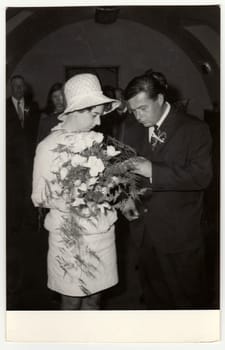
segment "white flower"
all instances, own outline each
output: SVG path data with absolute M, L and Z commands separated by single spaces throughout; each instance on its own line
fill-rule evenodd
M 114 157 L 115 156 L 121 153 L 120 151 L 116 151 L 115 147 L 113 146 L 107 146 L 107 150 L 106 151 L 108 156 Z
M 72 152 L 77 153 L 81 153 L 86 147 L 87 149 L 86 145 L 87 144 L 85 144 L 81 141 L 80 140 L 76 140 L 76 141 L 71 147 Z
M 73 138 L 73 142 L 69 144 L 70 148 L 71 151 L 75 153 L 79 153 L 86 149 L 86 148 L 91 146 L 93 144 L 91 143 L 87 144 L 84 134 L 85 133 L 76 133 L 75 136 L 77 136 Z
M 107 195 L 108 191 L 107 187 L 101 187 L 101 190 L 100 190 L 103 195 Z
M 90 211 L 94 212 L 96 208 L 96 203 L 92 202 L 87 202 L 87 207 L 88 207 Z
M 94 142 L 94 140 L 92 138 L 88 137 L 87 137 L 83 140 L 86 146 L 85 148 L 91 148 Z
M 105 209 L 111 209 L 111 207 L 109 203 L 108 202 L 104 202 L 100 204 L 98 204 L 98 208 L 100 209 L 101 213 L 103 213 L 104 215 Z
M 60 171 L 60 174 L 61 180 L 64 180 L 66 177 L 68 173 L 68 171 L 66 167 L 62 167 Z
M 75 198 L 79 196 L 79 194 L 78 187 L 73 187 L 72 194 L 74 199 Z
M 102 133 L 94 132 L 95 131 L 92 131 L 88 132 L 80 133 L 81 138 L 83 143 L 87 146 L 85 147 L 88 148 L 92 147 L 93 143 L 95 142 L 100 144 L 103 140 L 104 137 Z
M 118 177 L 114 176 L 112 176 L 112 180 L 114 184 L 119 184 L 120 183 L 120 179 Z
M 54 159 L 52 164 L 51 167 L 51 172 L 55 173 L 59 172 L 60 169 L 62 165 L 61 159 L 58 157 Z
M 76 137 L 77 135 L 73 133 L 70 133 L 65 135 L 63 134 L 62 136 L 63 140 L 60 140 L 60 144 L 61 143 L 68 146 L 72 145 L 76 143 Z
M 76 198 L 74 202 L 73 201 L 71 205 L 73 206 L 77 206 L 85 204 L 84 200 L 82 199 L 84 198 Z
M 98 180 L 97 177 L 91 177 L 88 181 L 88 185 L 90 186 L 95 184 L 97 181 Z
M 79 188 L 79 190 L 84 191 L 84 192 L 87 191 L 87 185 L 84 183 L 82 183 Z
M 91 214 L 90 209 L 87 207 L 83 207 L 85 208 L 82 208 L 80 212 L 81 214 L 81 216 L 89 217 Z
M 103 139 L 103 135 L 99 133 L 91 132 L 81 132 L 76 135 L 76 138 L 73 143 L 74 144 L 70 144 L 71 147 L 70 147 L 73 152 L 75 153 L 79 153 L 83 151 L 88 148 L 90 148 L 92 147 L 94 142 L 100 143 Z M 99 134 L 101 135 L 98 135 Z
M 89 132 L 87 132 L 71 133 L 66 135 L 62 135 L 59 141 L 59 143 L 68 147 L 71 151 L 75 153 L 79 153 L 83 151 L 87 148 L 93 147 L 92 146 L 94 142 L 98 143 L 102 142 L 104 137 L 102 133 L 99 133 L 92 131 Z
M 62 163 L 64 163 L 68 161 L 69 160 L 69 156 L 67 152 L 63 152 L 61 153 L 60 154 L 60 159 Z
M 81 181 L 82 180 L 78 179 L 74 181 L 74 185 L 77 187 L 79 187 L 81 185 Z
M 90 175 L 93 177 L 95 177 L 104 170 L 105 167 L 101 159 L 98 158 L 94 156 L 90 156 L 87 163 L 83 165 L 86 167 L 90 168 Z
M 73 167 L 76 167 L 77 165 L 81 165 L 85 163 L 87 160 L 87 158 L 79 155 L 80 154 L 77 154 L 73 156 L 72 159 L 71 163 Z
M 62 193 L 62 189 L 58 183 L 56 182 L 52 182 L 51 185 L 51 191 L 56 194 L 59 195 Z
M 101 144 L 100 143 L 102 142 L 104 137 L 102 133 L 92 131 L 91 134 L 92 139 L 97 143 Z

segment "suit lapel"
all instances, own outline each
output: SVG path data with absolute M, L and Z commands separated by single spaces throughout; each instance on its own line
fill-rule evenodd
M 179 118 L 177 118 L 177 110 L 172 106 L 171 105 L 171 109 L 168 115 L 162 125 L 160 126 L 159 131 L 159 137 L 165 141 L 163 142 L 158 141 L 154 148 L 150 147 L 153 154 L 157 154 L 163 150 L 164 148 L 170 141 L 175 131 L 176 133 L 177 126 L 179 122 Z
M 11 120 L 13 119 L 20 127 L 21 128 L 22 128 L 21 125 L 16 108 L 15 107 L 11 98 L 9 98 L 7 102 L 9 107 L 10 113 L 7 114 L 9 115 Z M 24 100 L 24 126 L 25 128 L 25 124 L 26 125 L 30 115 L 30 106 L 31 105 L 27 104 L 26 100 Z
M 26 102 L 25 100 L 24 103 L 24 127 L 27 122 L 27 120 L 29 116 L 29 107 Z
M 14 115 L 17 116 L 17 111 L 15 106 L 11 98 L 10 97 L 9 102 L 10 108 L 13 112 Z
M 141 139 L 141 143 L 139 153 L 142 155 L 147 155 L 149 152 L 149 146 L 150 148 L 149 139 L 149 129 L 143 127 L 143 130 Z
M 8 121 L 13 121 L 17 123 L 17 124 L 21 124 L 20 123 L 18 116 L 17 111 L 15 107 L 11 98 L 10 97 L 7 101 L 7 107 L 8 105 L 7 112 L 7 117 Z

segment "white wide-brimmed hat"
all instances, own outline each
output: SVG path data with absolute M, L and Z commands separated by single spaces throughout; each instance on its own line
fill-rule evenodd
M 66 103 L 66 107 L 63 113 L 58 116 L 58 119 L 64 121 L 68 113 L 78 110 L 80 110 L 94 106 L 104 104 L 111 103 L 111 107 L 103 112 L 103 114 L 107 114 L 117 108 L 122 103 L 118 100 L 114 99 L 108 97 L 103 94 L 100 83 L 99 79 L 95 75 L 87 73 L 79 74 L 74 76 L 65 83 L 64 88 L 64 92 Z

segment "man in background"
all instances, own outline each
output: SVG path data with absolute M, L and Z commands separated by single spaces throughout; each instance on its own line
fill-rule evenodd
M 36 223 L 36 211 L 33 206 L 30 198 L 31 194 L 32 175 L 33 159 L 35 150 L 37 133 L 39 121 L 39 113 L 37 104 L 31 101 L 26 98 L 26 85 L 23 77 L 19 75 L 14 75 L 10 81 L 11 95 L 6 102 L 6 233 L 7 255 L 7 308 L 13 308 L 17 306 L 21 290 L 24 270 L 22 260 L 24 255 L 26 255 L 24 244 L 27 232 L 35 228 Z

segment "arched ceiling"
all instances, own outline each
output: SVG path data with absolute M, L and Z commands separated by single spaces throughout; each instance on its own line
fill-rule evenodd
M 219 67 L 213 56 L 207 49 L 203 42 L 193 35 L 193 32 L 188 31 L 188 27 L 195 26 L 206 26 L 220 36 L 220 10 L 219 6 L 121 6 L 117 17 L 141 23 L 166 35 L 185 51 L 200 72 L 202 72 L 202 63 L 208 62 L 210 65 L 214 74 L 208 74 L 202 75 L 209 90 L 211 85 L 217 89 L 219 94 Z M 7 35 L 7 52 L 8 74 L 10 75 L 16 65 L 27 52 L 39 41 L 52 32 L 63 26 L 89 19 L 94 19 L 95 15 L 96 7 L 43 7 L 35 8 L 22 7 L 18 8 L 8 8 L 6 13 L 7 27 L 6 25 Z M 99 24 L 104 28 L 105 25 L 116 25 L 114 24 Z

